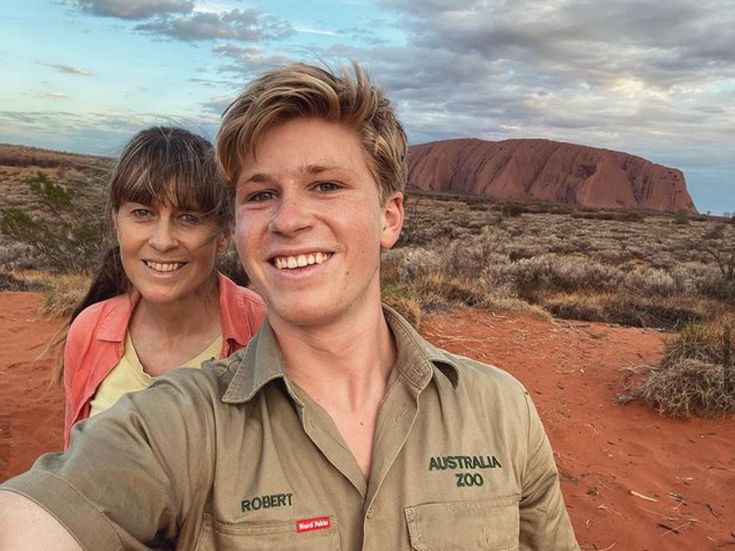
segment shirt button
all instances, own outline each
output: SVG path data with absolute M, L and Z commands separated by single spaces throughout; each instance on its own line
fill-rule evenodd
M 373 507 L 369 507 L 368 511 L 367 512 L 367 517 L 368 519 L 372 519 L 374 516 L 375 512 Z

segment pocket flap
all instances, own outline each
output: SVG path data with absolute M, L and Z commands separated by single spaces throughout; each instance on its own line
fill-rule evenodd
M 519 495 L 496 498 L 477 500 L 428 503 L 404 508 L 412 548 L 418 551 L 457 550 L 513 550 L 519 547 Z
M 268 551 L 276 549 L 286 551 L 337 551 L 341 548 L 339 531 L 335 518 L 331 517 L 329 528 L 315 529 L 313 525 L 304 527 L 300 525 L 298 520 L 270 522 L 248 522 L 229 523 L 216 520 L 205 513 L 203 526 L 197 542 L 196 551 L 234 551 L 245 549 L 252 551 Z

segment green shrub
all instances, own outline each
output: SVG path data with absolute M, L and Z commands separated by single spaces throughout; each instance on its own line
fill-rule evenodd
M 104 239 L 106 222 L 99 193 L 83 193 L 84 182 L 73 182 L 77 189 L 55 183 L 44 173 L 39 172 L 25 182 L 46 210 L 46 214 L 33 216 L 21 208 L 8 208 L 0 219 L 0 233 L 13 241 L 26 244 L 31 247 L 37 268 L 42 268 L 57 272 L 77 272 L 89 270 L 96 266 L 100 256 L 106 245 Z

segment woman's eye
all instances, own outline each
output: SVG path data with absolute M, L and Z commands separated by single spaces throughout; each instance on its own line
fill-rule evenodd
M 183 213 L 178 217 L 181 221 L 187 224 L 194 225 L 201 223 L 201 216 L 197 214 L 193 213 Z
M 318 191 L 323 192 L 329 192 L 338 190 L 341 186 L 334 182 L 318 182 L 315 187 Z
M 139 219 L 146 219 L 152 216 L 152 212 L 150 210 L 141 208 L 137 208 L 130 211 L 130 215 L 134 218 Z

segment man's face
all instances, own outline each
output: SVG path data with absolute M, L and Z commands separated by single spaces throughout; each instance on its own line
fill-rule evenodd
M 381 248 L 389 248 L 398 239 L 403 219 L 402 193 L 396 191 L 381 205 L 377 185 L 365 162 L 357 132 L 342 125 L 315 118 L 292 120 L 276 127 L 264 136 L 255 153 L 246 158 L 236 187 L 236 243 L 240 256 L 254 287 L 268 304 L 271 323 L 285 322 L 300 327 L 314 327 L 354 318 L 365 308 L 378 307 L 380 299 L 379 270 Z

